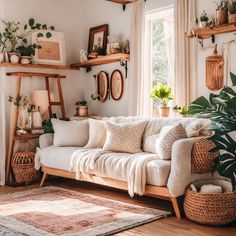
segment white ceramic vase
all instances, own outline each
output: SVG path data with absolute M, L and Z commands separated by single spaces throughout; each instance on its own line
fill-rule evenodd
M 0 53 L 0 63 L 4 61 L 4 53 Z
M 33 114 L 33 127 L 36 128 L 41 128 L 42 126 L 42 118 L 40 112 L 41 111 L 35 111 Z

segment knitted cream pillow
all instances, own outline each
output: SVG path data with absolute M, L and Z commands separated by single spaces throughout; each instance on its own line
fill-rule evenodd
M 166 160 L 171 159 L 172 149 L 174 142 L 180 139 L 186 138 L 186 132 L 184 128 L 180 122 L 178 125 L 172 126 L 167 126 L 163 127 L 156 141 L 156 152 L 159 156 L 159 158 Z
M 85 148 L 102 148 L 106 140 L 106 125 L 105 121 L 92 119 L 89 119 L 89 140 Z
M 107 128 L 107 136 L 106 141 L 103 148 L 105 150 L 118 152 L 137 153 L 142 152 L 141 148 L 141 144 L 142 138 L 145 128 L 147 124 L 147 121 L 140 121 L 128 123 L 113 123 L 108 121 L 106 122 Z

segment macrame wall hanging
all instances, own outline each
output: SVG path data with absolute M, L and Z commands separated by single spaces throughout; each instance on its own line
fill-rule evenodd
M 213 51 L 213 55 L 207 57 L 206 60 L 206 86 L 212 91 L 217 91 L 221 89 L 224 85 L 224 59 L 223 55 L 219 55 L 217 51 L 217 45 L 216 45 Z

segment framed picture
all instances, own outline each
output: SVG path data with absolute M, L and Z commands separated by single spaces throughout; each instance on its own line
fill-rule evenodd
M 105 102 L 108 96 L 109 84 L 109 77 L 107 73 L 103 71 L 102 71 L 98 73 L 97 77 L 96 86 L 98 98 L 99 101 L 103 103 L 104 102 Z
M 39 38 L 37 36 L 39 32 L 39 31 L 32 33 L 32 43 L 34 43 L 42 47 L 41 48 L 36 50 L 34 58 L 34 62 L 37 64 L 43 64 L 62 65 L 66 65 L 66 60 L 65 41 L 65 36 L 63 32 L 56 32 L 52 31 L 52 37 L 48 38 L 44 36 Z
M 92 53 L 93 52 L 97 52 L 98 49 L 100 49 L 100 51 L 106 51 L 107 43 L 108 30 L 109 28 L 108 24 L 103 24 L 105 25 L 98 26 L 90 29 L 89 37 L 88 54 L 88 55 Z
M 112 99 L 117 101 L 120 100 L 123 94 L 124 81 L 123 76 L 120 70 L 117 70 L 113 71 L 113 72 L 111 76 L 110 83 L 111 97 L 114 98 Z

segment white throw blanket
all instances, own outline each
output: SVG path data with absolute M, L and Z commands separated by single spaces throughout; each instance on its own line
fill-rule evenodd
M 129 195 L 133 198 L 134 194 L 143 195 L 145 191 L 146 179 L 146 167 L 148 162 L 154 160 L 158 159 L 157 155 L 145 153 L 138 153 L 136 154 L 132 154 L 124 156 L 121 155 L 122 168 L 115 170 L 120 172 L 121 176 L 127 176 L 128 188 Z M 79 150 L 75 152 L 72 156 L 71 161 L 71 171 L 76 172 L 76 179 L 80 181 L 81 174 L 88 179 L 90 178 L 90 174 L 94 172 L 95 168 L 95 163 L 99 158 L 106 158 L 106 154 L 110 154 L 109 152 L 99 149 L 82 149 L 84 150 Z M 96 168 L 99 168 L 99 170 L 95 170 L 102 176 L 106 176 L 104 165 L 105 165 L 105 159 L 101 163 L 103 165 L 96 165 Z

